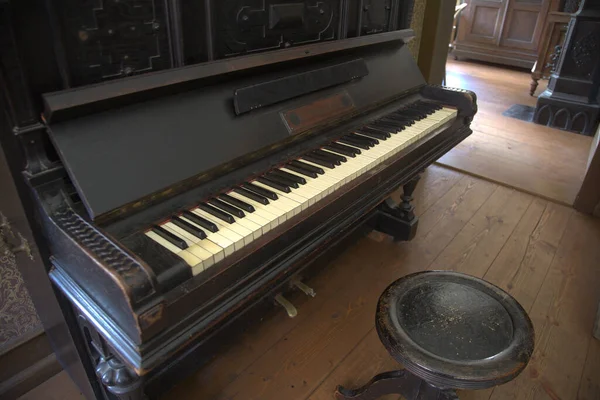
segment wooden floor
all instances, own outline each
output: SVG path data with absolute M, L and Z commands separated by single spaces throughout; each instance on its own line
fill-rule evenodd
M 469 89 L 477 93 L 479 110 L 472 124 L 474 134 L 439 160 L 440 164 L 516 188 L 567 205 L 572 205 L 582 182 L 592 138 L 561 131 L 503 116 L 502 112 L 506 111 L 512 104 L 535 106 L 536 98 L 529 95 L 530 75 L 522 70 L 510 69 L 481 63 L 454 61 L 450 60 L 447 65 L 447 86 Z M 545 88 L 546 82 L 541 82 L 536 96 Z
M 298 295 L 292 299 L 300 314 L 293 320 L 277 309 L 250 331 L 241 334 L 239 342 L 218 354 L 212 362 L 181 383 L 165 396 L 163 400 L 231 399 L 282 400 L 303 399 L 320 400 L 331 399 L 335 385 L 342 384 L 351 386 L 363 384 L 378 372 L 393 369 L 396 365 L 379 342 L 374 327 L 374 313 L 378 296 L 393 280 L 412 272 L 429 269 L 451 269 L 482 277 L 510 292 L 529 313 L 536 330 L 536 349 L 530 365 L 516 380 L 492 390 L 459 393 L 460 399 L 507 399 L 600 400 L 600 342 L 591 337 L 593 321 L 600 294 L 600 220 L 582 215 L 569 208 L 522 192 L 438 166 L 432 166 L 426 172 L 416 192 L 416 203 L 420 221 L 417 237 L 411 242 L 396 244 L 383 235 L 372 233 L 342 254 L 309 283 L 318 293 L 314 299 Z M 77 392 L 63 373 L 26 395 L 22 399 L 78 399 Z

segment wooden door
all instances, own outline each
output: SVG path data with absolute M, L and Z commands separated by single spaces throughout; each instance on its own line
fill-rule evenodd
M 507 12 L 502 33 L 501 46 L 533 51 L 537 52 L 544 23 L 548 12 L 551 0 L 510 0 L 507 8 Z
M 473 0 L 468 2 L 468 7 L 463 11 L 461 23 L 463 27 L 459 31 L 459 41 L 498 45 L 500 41 L 503 22 L 506 11 L 506 7 L 509 0 Z

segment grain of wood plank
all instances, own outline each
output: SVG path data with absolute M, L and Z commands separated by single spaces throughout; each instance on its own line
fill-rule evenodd
M 536 198 L 528 208 L 505 245 L 483 278 L 508 292 L 519 301 L 526 311 L 530 310 L 541 287 L 556 252 L 570 216 L 572 209 Z
M 436 202 L 428 210 L 425 214 L 420 217 L 417 238 L 424 238 L 423 241 L 428 242 L 432 242 L 431 238 L 425 239 L 426 236 L 431 235 L 434 228 L 438 231 L 446 231 L 446 236 L 453 237 L 456 232 L 448 231 L 447 230 L 447 224 L 456 227 L 455 221 L 461 221 L 465 224 L 473 214 L 473 210 L 479 208 L 491 195 L 498 186 L 494 184 L 477 178 L 464 176 Z
M 378 296 L 390 282 L 403 275 L 403 271 L 390 267 L 388 261 L 390 257 L 388 243 L 371 242 L 362 246 L 368 251 L 368 255 L 364 253 L 344 265 L 345 272 L 353 277 L 352 281 L 307 318 L 302 325 L 298 326 L 279 341 L 247 369 L 234 381 L 226 387 L 218 398 L 225 399 L 298 399 L 306 397 L 320 384 L 322 380 L 369 331 L 373 325 L 374 312 Z M 368 268 L 360 268 L 366 264 Z
M 401 243 L 396 247 L 397 254 L 393 262 L 399 268 L 405 268 L 412 272 L 427 269 L 436 256 L 440 253 L 486 201 L 498 186 L 486 181 L 471 177 L 465 176 L 437 202 L 429 208 L 427 212 L 420 217 L 419 226 L 416 237 L 411 242 Z
M 531 362 L 524 372 L 515 380 L 495 389 L 491 399 L 576 399 L 579 388 L 591 338 L 591 329 L 595 312 L 595 305 L 600 295 L 597 289 L 600 284 L 600 272 L 597 267 L 597 262 L 600 257 L 600 221 L 574 212 L 570 218 L 549 271 L 529 314 L 536 330 L 536 346 Z
M 337 385 L 342 385 L 348 388 L 356 388 L 365 384 L 374 376 L 382 372 L 400 369 L 401 367 L 388 353 L 384 346 L 381 343 L 375 330 L 371 329 L 369 332 L 349 354 L 338 367 L 329 374 L 313 393 L 308 396 L 308 400 L 331 400 L 334 392 Z
M 456 171 L 452 170 L 436 165 L 430 165 L 422 175 L 413 195 L 416 201 L 414 202 L 416 215 L 421 215 L 442 196 L 449 190 L 462 178 L 462 174 Z M 393 200 L 399 203 L 404 190 L 399 189 L 391 196 Z
M 591 138 L 503 116 L 502 113 L 514 104 L 535 105 L 535 98 L 528 95 L 530 74 L 515 70 L 479 63 L 449 61 L 447 65 L 447 85 L 472 90 L 478 94 L 478 112 L 472 124 L 473 134 L 440 159 L 439 164 L 512 187 L 567 205 L 572 205 L 580 188 L 585 171 L 585 164 L 591 143 Z
M 583 373 L 577 396 L 578 400 L 596 400 L 600 399 L 600 340 L 591 339 L 590 342 Z
M 531 123 L 508 117 L 498 118 L 492 118 L 491 114 L 484 110 L 476 115 L 471 127 L 481 132 L 489 135 L 513 140 L 520 143 L 525 146 L 552 151 L 554 156 L 561 157 L 565 154 L 579 153 L 588 150 L 591 145 L 592 138 L 586 136 L 569 133 L 544 126 L 531 124 Z M 561 151 L 555 151 L 558 148 L 562 147 Z M 546 140 L 539 140 L 543 137 Z
M 533 199 L 530 195 L 505 187 L 499 186 L 484 204 L 434 261 L 430 269 L 453 270 L 481 277 L 484 275 L 506 242 Z
M 497 144 L 487 145 L 485 137 L 476 132 L 437 161 L 442 165 L 461 171 L 536 195 L 551 200 L 567 205 L 572 205 L 581 185 L 583 168 L 573 171 L 569 168 L 570 174 L 565 173 L 555 174 L 551 171 L 560 170 L 564 163 L 558 165 L 542 160 L 534 165 L 500 154 L 492 148 Z M 530 150 L 535 153 L 534 149 Z

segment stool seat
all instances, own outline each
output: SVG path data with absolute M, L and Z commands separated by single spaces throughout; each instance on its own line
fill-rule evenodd
M 534 346 L 534 328 L 526 312 L 514 298 L 496 286 L 477 278 L 460 273 L 445 271 L 426 271 L 405 276 L 391 284 L 380 297 L 376 317 L 376 326 L 380 339 L 391 355 L 409 371 L 430 384 L 440 388 L 459 389 L 483 389 L 510 381 L 524 369 L 530 359 Z

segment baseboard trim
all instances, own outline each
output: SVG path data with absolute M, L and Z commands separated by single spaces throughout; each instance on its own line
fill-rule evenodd
M 4 400 L 9 400 L 16 399 L 61 371 L 62 368 L 53 351 L 43 330 L 36 335 L 29 336 L 28 340 L 22 341 L 8 349 L 5 349 L 0 356 L 0 398 Z

